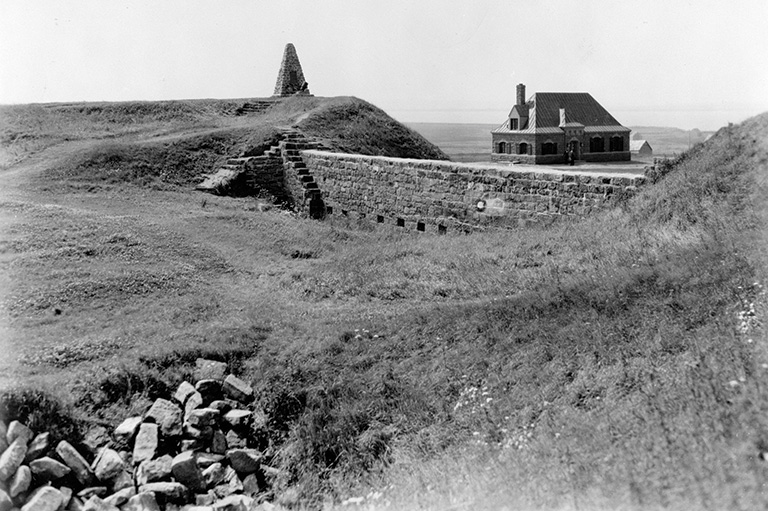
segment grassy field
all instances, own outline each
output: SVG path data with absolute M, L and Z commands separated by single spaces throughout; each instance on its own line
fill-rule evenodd
M 346 509 L 755 509 L 767 506 L 768 438 L 768 341 L 762 328 L 765 306 L 768 134 L 768 115 L 757 117 L 697 145 L 633 199 L 614 210 L 545 227 L 494 230 L 470 235 L 408 235 L 341 220 L 317 222 L 277 209 L 262 211 L 257 199 L 216 197 L 190 191 L 194 174 L 226 152 L 256 143 L 278 119 L 251 126 L 242 118 L 222 116 L 214 105 L 190 118 L 163 108 L 133 123 L 31 109 L 2 127 L 6 158 L 0 174 L 0 258 L 1 414 L 60 424 L 57 434 L 79 435 L 94 423 L 114 425 L 188 377 L 199 355 L 228 361 L 237 373 L 253 382 L 272 431 L 262 442 L 268 462 L 284 470 L 269 497 L 298 508 L 333 507 L 347 500 Z M 278 122 L 301 123 L 306 112 L 293 109 Z M 332 138 L 327 115 L 313 126 Z

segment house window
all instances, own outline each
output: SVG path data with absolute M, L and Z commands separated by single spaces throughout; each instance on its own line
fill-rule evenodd
M 619 152 L 624 151 L 624 141 L 623 137 L 617 135 L 610 138 L 610 152 Z
M 544 155 L 552 155 L 557 154 L 557 143 L 551 142 L 546 142 L 542 144 L 542 150 L 541 154 Z
M 515 118 L 511 118 L 510 121 L 510 130 L 518 130 L 518 122 L 519 120 Z
M 596 153 L 597 152 L 604 152 L 604 140 L 601 136 L 597 136 L 590 139 L 590 152 Z
M 498 148 L 497 152 L 500 153 L 505 153 L 506 151 L 506 145 L 504 141 L 498 143 Z
M 519 144 L 517 154 L 523 155 L 524 154 L 528 154 L 528 144 L 524 142 Z

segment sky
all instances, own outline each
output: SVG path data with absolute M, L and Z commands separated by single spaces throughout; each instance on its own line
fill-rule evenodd
M 502 123 L 515 101 L 515 85 L 525 83 L 528 97 L 535 92 L 589 92 L 624 125 L 712 129 L 768 111 L 768 1 L 764 0 L 560 0 L 374 0 L 180 0 L 1 0 L 0 5 L 0 103 L 143 100 L 264 97 L 272 95 L 285 44 L 294 43 L 311 92 L 318 96 L 352 95 L 371 102 L 402 122 Z

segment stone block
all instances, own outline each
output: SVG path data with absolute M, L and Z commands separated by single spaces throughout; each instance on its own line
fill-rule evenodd
M 259 468 L 262 456 L 261 452 L 255 449 L 241 449 L 232 449 L 228 450 L 226 456 L 232 466 L 238 473 L 245 474 L 255 473 Z
M 143 420 L 141 416 L 126 418 L 120 425 L 118 425 L 114 432 L 114 437 L 121 442 L 130 442 L 136 434 Z
M 30 469 L 37 479 L 43 481 L 54 481 L 63 477 L 71 472 L 70 468 L 62 463 L 49 457 L 42 457 L 29 463 Z
M 226 435 L 226 444 L 228 449 L 239 448 L 243 448 L 247 446 L 247 440 L 242 436 L 233 430 L 229 430 Z
M 204 402 L 209 402 L 221 398 L 221 381 L 214 379 L 204 379 L 197 382 L 195 386 L 196 391 L 202 395 Z
M 233 409 L 226 413 L 223 418 L 225 422 L 229 424 L 232 428 L 243 428 L 247 427 L 253 415 L 251 411 L 247 410 L 237 409 Z
M 198 466 L 196 457 L 193 452 L 184 452 L 173 458 L 172 467 L 172 473 L 175 479 L 191 490 L 197 493 L 205 491 L 206 487 L 202 472 Z
M 14 438 L 8 447 L 0 456 L 0 481 L 6 481 L 12 477 L 21 465 L 27 452 L 27 447 L 26 442 L 23 436 Z
M 227 372 L 227 364 L 223 362 L 199 358 L 196 361 L 196 368 L 194 374 L 196 380 L 212 379 L 215 380 L 223 380 Z
M 225 379 L 222 386 L 222 390 L 226 396 L 238 401 L 245 403 L 250 402 L 253 398 L 253 390 L 251 386 L 244 381 L 230 374 Z
M 213 490 L 214 494 L 219 498 L 224 498 L 235 493 L 241 492 L 243 488 L 241 481 L 235 470 L 231 467 L 226 467 L 225 470 L 226 471 L 223 483 L 216 486 Z
M 129 487 L 116 492 L 109 496 L 104 498 L 104 502 L 109 505 L 115 506 L 119 508 L 121 506 L 128 502 L 130 498 L 136 495 L 136 491 L 133 487 Z
M 102 426 L 93 426 L 88 430 L 82 443 L 84 447 L 87 448 L 90 455 L 97 455 L 100 448 L 111 442 L 111 439 L 107 429 Z
M 151 423 L 142 423 L 137 434 L 134 446 L 133 455 L 133 464 L 139 464 L 144 461 L 153 459 L 157 451 L 159 440 L 159 428 L 157 424 Z
M 118 452 L 109 448 L 102 448 L 99 453 L 92 466 L 93 471 L 98 480 L 105 482 L 109 482 L 116 478 L 120 473 L 124 471 L 125 467 L 124 461 Z
M 15 497 L 29 490 L 32 479 L 32 474 L 30 469 L 27 465 L 22 465 L 17 470 L 11 481 L 10 488 L 9 488 L 11 497 Z
M 255 497 L 260 491 L 260 487 L 258 482 L 258 478 L 257 474 L 253 473 L 248 475 L 242 480 L 243 488 L 243 494 L 251 497 Z
M 189 491 L 183 484 L 176 482 L 153 482 L 139 487 L 139 493 L 152 492 L 164 502 L 172 502 L 183 503 L 186 501 Z
M 128 470 L 126 465 L 126 469 L 119 473 L 110 483 L 109 488 L 111 492 L 117 492 L 124 489 L 134 487 L 134 482 L 132 473 Z
M 96 495 L 94 495 L 85 501 L 83 508 L 83 511 L 120 511 L 118 507 L 113 505 L 109 504 Z
M 9 494 L 5 490 L 0 489 L 0 511 L 10 511 L 14 508 L 14 504 Z
M 173 402 L 158 397 L 144 417 L 145 421 L 149 419 L 154 421 L 158 425 L 160 433 L 166 438 L 180 436 L 182 433 L 182 410 Z
M 215 429 L 212 436 L 211 440 L 210 451 L 213 453 L 222 455 L 225 454 L 228 447 L 228 442 L 227 438 L 221 430 Z
M 226 468 L 220 463 L 214 463 L 202 471 L 202 475 L 207 488 L 212 488 L 224 482 L 227 475 Z
M 21 509 L 21 511 L 58 511 L 63 499 L 63 497 L 60 491 L 50 486 L 44 486 L 39 488 L 31 494 L 25 505 Z
M 29 444 L 25 457 L 24 462 L 27 463 L 44 455 L 50 446 L 50 432 L 39 433 Z
M 156 459 L 143 461 L 138 467 L 136 471 L 136 482 L 139 486 L 154 482 L 161 482 L 170 479 L 172 472 L 172 466 L 173 458 L 169 455 L 164 455 Z
M 195 409 L 200 408 L 203 404 L 203 396 L 198 392 L 196 391 L 188 397 L 184 406 L 184 417 L 187 418 Z
M 131 497 L 125 505 L 121 509 L 121 511 L 161 511 L 155 497 L 155 494 L 151 492 L 142 492 Z
M 15 419 L 8 426 L 6 436 L 7 441 L 10 446 L 17 438 L 21 438 L 25 445 L 29 443 L 34 436 L 33 431 L 25 425 Z
M 192 411 L 188 416 L 186 420 L 189 425 L 196 428 L 211 427 L 216 425 L 220 416 L 220 411 L 215 408 L 199 408 Z
M 176 391 L 174 395 L 174 399 L 183 406 L 186 402 L 187 398 L 192 395 L 196 391 L 194 386 L 190 382 L 183 381 L 179 386 Z

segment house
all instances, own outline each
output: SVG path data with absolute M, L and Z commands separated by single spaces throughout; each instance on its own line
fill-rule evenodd
M 517 100 L 504 123 L 492 131 L 492 161 L 542 164 L 565 163 L 567 152 L 573 150 L 575 159 L 587 161 L 630 161 L 630 129 L 623 126 L 588 93 L 565 93 L 537 92 L 525 101 L 525 84 L 518 84 L 517 89 Z
M 653 156 L 653 150 L 649 143 L 645 140 L 630 140 L 630 151 L 631 155 L 635 155 L 642 158 L 648 158 Z

